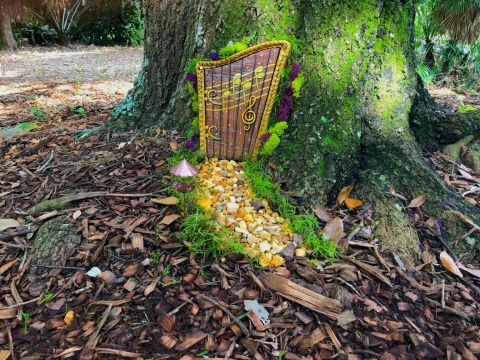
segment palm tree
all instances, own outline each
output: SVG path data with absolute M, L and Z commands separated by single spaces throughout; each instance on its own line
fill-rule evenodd
M 439 30 L 449 36 L 452 41 L 456 43 L 461 42 L 466 42 L 472 44 L 480 37 L 480 0 L 437 0 L 433 8 L 433 17 Z

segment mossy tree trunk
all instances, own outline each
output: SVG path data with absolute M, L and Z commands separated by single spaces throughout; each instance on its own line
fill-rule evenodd
M 411 128 L 414 102 L 419 105 L 413 50 L 413 34 L 415 11 L 415 0 L 364 0 L 360 1 L 310 0 L 245 0 L 225 1 L 192 0 L 187 2 L 146 0 L 146 32 L 144 64 L 133 89 L 115 111 L 111 123 L 118 128 L 137 128 L 155 126 L 185 130 L 195 114 L 191 113 L 183 70 L 188 59 L 225 46 L 230 41 L 239 41 L 246 38 L 255 43 L 276 39 L 297 39 L 297 47 L 289 60 L 302 64 L 306 80 L 281 145 L 271 159 L 277 164 L 277 175 L 291 192 L 305 204 L 331 201 L 342 186 L 356 180 L 358 196 L 372 203 L 380 219 L 377 235 L 392 247 L 411 256 L 418 254 L 418 239 L 403 210 L 396 204 L 397 198 L 388 194 L 390 188 L 410 198 L 426 193 L 426 209 L 434 216 L 445 221 L 448 238 L 453 239 L 465 230 L 459 224 L 454 211 L 461 211 L 477 221 L 478 215 L 430 169 L 422 159 L 417 134 L 422 145 L 428 140 L 421 130 L 430 126 L 428 122 L 419 121 L 414 134 Z M 450 211 L 437 206 L 444 200 L 449 200 Z

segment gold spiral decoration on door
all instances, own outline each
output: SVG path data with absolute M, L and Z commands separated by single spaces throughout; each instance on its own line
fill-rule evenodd
M 246 131 L 250 130 L 251 126 L 251 125 L 255 123 L 257 117 L 255 112 L 252 109 L 255 105 L 257 101 L 257 97 L 252 95 L 246 103 L 246 108 L 243 110 L 242 115 L 242 120 L 245 125 L 244 126 L 244 130 Z

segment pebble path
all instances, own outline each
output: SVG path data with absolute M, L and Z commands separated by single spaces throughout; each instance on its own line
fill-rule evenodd
M 242 163 L 238 163 L 232 160 L 220 160 L 212 158 L 201 165 L 198 176 L 202 197 L 197 201 L 198 205 L 212 211 L 213 217 L 220 225 L 228 228 L 236 234 L 250 256 L 259 258 L 259 264 L 264 267 L 269 266 L 279 267 L 284 264 L 285 260 L 281 253 L 286 246 L 295 246 L 293 242 L 293 233 L 289 228 L 289 222 L 271 209 L 267 201 L 256 197 L 253 193 L 244 174 Z M 295 251 L 295 256 L 305 256 L 306 250 L 299 246 Z

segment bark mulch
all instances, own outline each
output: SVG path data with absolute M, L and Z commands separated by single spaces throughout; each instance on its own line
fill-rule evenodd
M 368 203 L 352 211 L 342 208 L 316 209 L 317 216 L 325 223 L 335 216 L 342 218 L 344 253 L 334 262 L 291 256 L 284 267 L 263 270 L 240 258 L 206 259 L 191 253 L 177 235 L 181 219 L 179 210 L 174 206 L 161 205 L 154 199 L 167 195 L 168 166 L 165 160 L 183 140 L 178 134 L 159 130 L 152 136 L 130 133 L 94 133 L 87 137 L 77 129 L 90 129 L 107 117 L 108 111 L 93 104 L 88 117 L 75 117 L 67 109 L 59 114 L 63 121 L 61 126 L 50 121 L 35 130 L 0 143 L 0 218 L 16 219 L 20 225 L 0 232 L 0 359 L 6 359 L 10 353 L 14 359 L 220 359 L 441 359 L 476 359 L 480 354 L 480 270 L 461 268 L 462 278 L 446 270 L 439 261 L 439 254 L 445 250 L 439 223 L 422 215 L 420 198 L 408 211 L 411 219 L 422 232 L 418 263 L 413 264 L 381 246 L 371 234 L 377 222 Z M 38 263 L 33 259 L 32 248 L 40 225 L 63 216 L 63 229 L 69 229 L 81 239 L 79 245 L 68 251 L 57 265 Z M 85 195 L 62 210 L 47 210 L 32 217 L 24 212 L 44 199 L 80 193 Z M 97 277 L 88 276 L 96 266 L 102 273 Z

